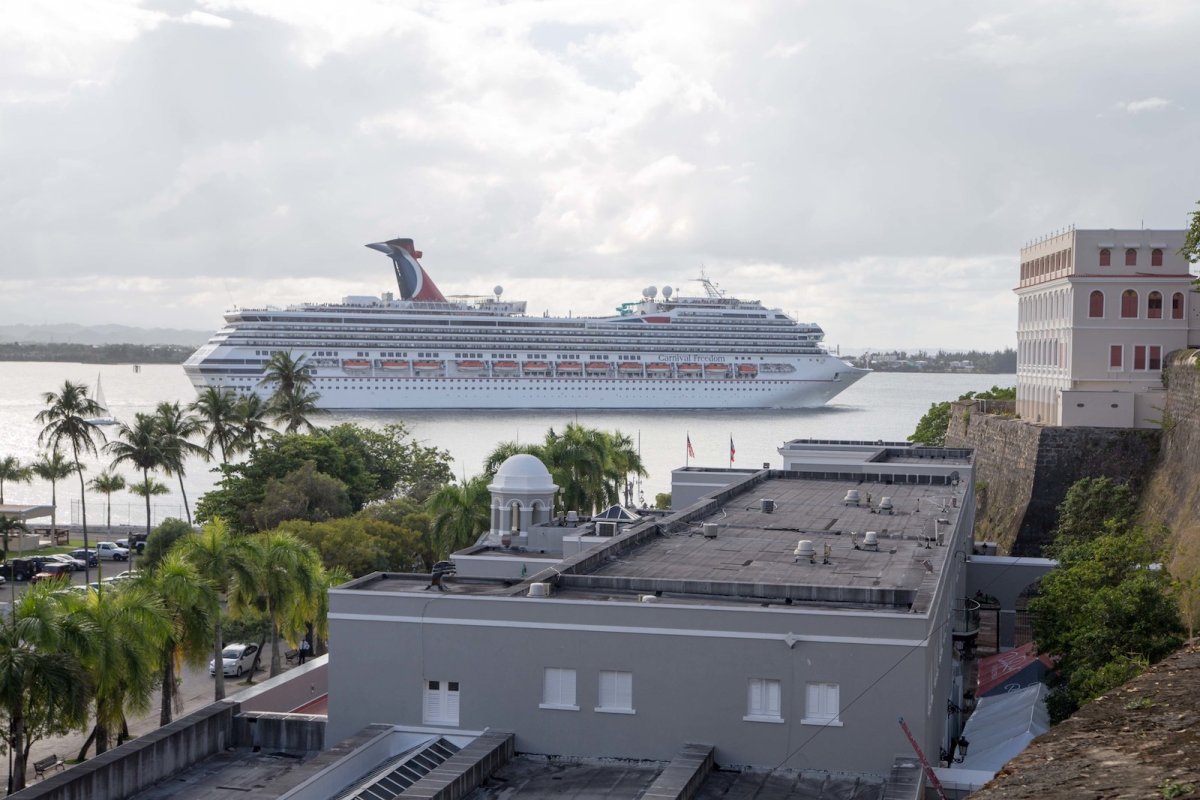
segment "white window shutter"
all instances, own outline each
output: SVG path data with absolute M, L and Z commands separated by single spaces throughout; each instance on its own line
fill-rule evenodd
M 460 692 L 456 690 L 447 690 L 445 708 L 445 714 L 442 721 L 447 724 L 455 725 L 459 725 L 459 714 Z
M 781 686 L 780 681 L 774 680 L 764 681 L 765 687 L 764 696 L 764 711 L 766 716 L 781 717 Z
M 440 722 L 442 717 L 441 690 L 430 688 L 430 682 L 426 682 L 424 701 L 424 718 L 423 720 L 425 724 Z

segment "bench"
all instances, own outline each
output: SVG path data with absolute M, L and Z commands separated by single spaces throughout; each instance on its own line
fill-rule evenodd
M 296 661 L 299 655 L 299 651 L 295 649 L 292 649 L 285 651 L 284 656 L 286 662 L 290 664 Z
M 44 779 L 46 772 L 51 769 L 63 769 L 65 766 L 65 762 L 59 755 L 54 754 L 33 762 L 33 767 L 37 778 Z

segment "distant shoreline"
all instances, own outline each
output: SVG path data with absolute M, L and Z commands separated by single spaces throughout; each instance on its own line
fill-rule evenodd
M 182 364 L 195 348 L 186 346 L 170 345 L 108 344 L 98 345 L 63 343 L 10 343 L 0 343 L 0 362 L 64 362 L 113 365 L 118 364 Z

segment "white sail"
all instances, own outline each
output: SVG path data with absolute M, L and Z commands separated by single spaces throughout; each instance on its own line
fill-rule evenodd
M 86 420 L 90 425 L 112 425 L 117 423 L 116 419 L 111 416 L 108 409 L 101 384 L 100 375 L 98 374 L 94 392 L 91 399 L 99 406 L 99 412 L 97 417 Z

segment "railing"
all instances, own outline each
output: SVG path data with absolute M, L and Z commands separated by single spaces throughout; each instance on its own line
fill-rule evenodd
M 977 636 L 980 628 L 980 603 L 970 598 L 964 598 L 956 601 L 953 612 L 952 623 L 952 634 L 955 639 L 965 639 Z

